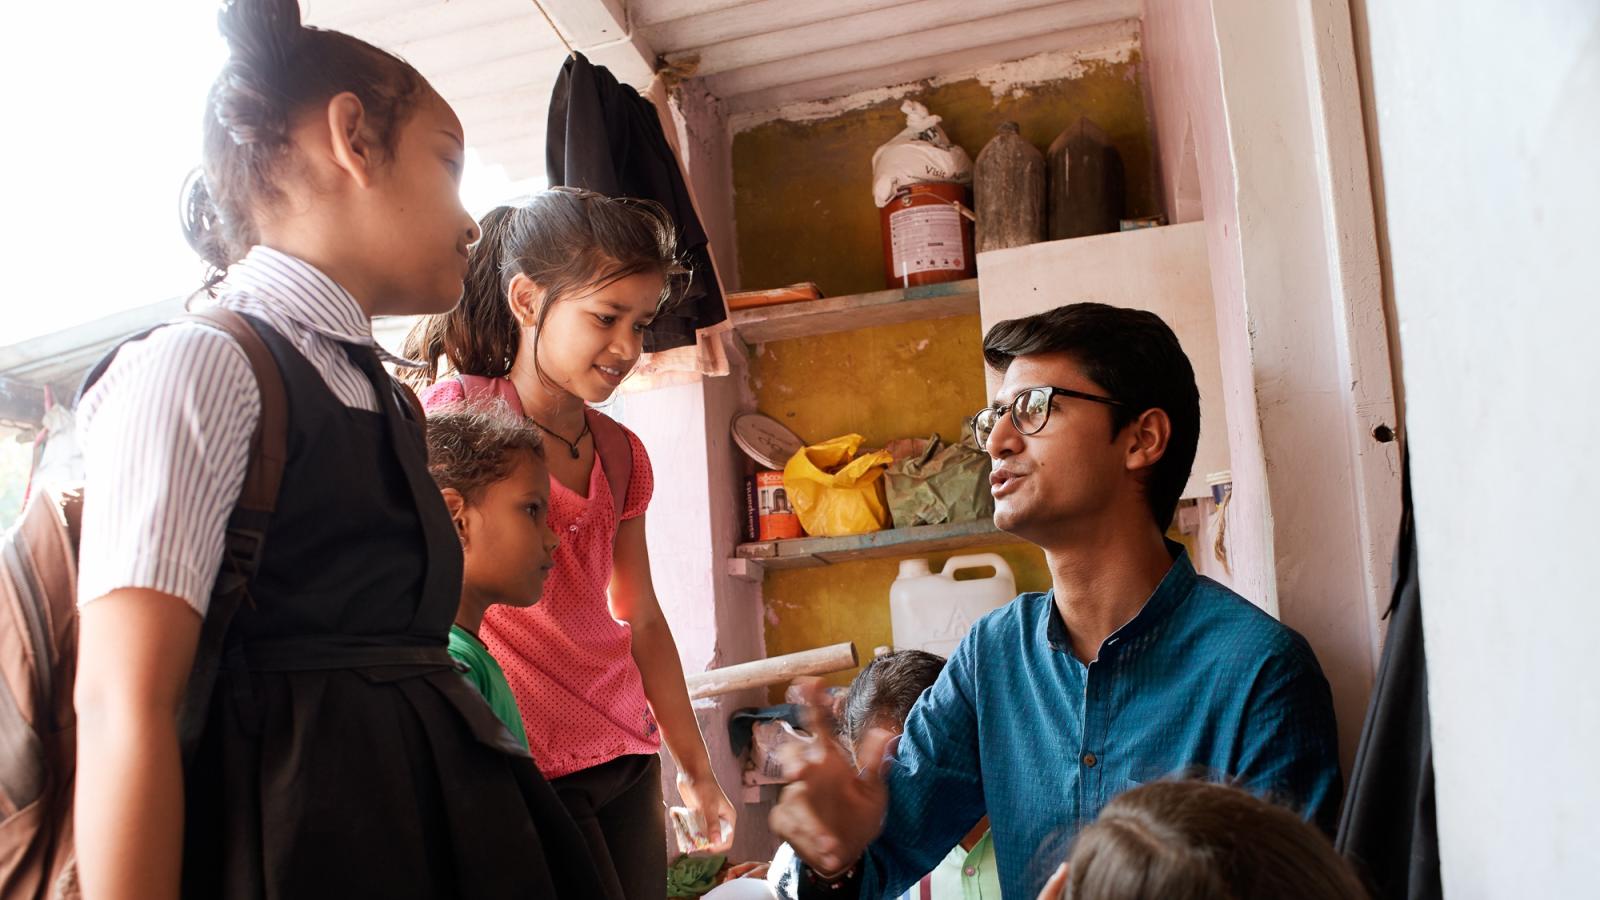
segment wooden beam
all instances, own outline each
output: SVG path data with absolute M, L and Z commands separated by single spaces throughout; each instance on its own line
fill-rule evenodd
M 724 667 L 700 673 L 689 674 L 685 678 L 691 700 L 744 690 L 788 683 L 798 676 L 823 675 L 854 668 L 860 663 L 853 641 L 828 646 Z
M 648 85 L 654 74 L 657 56 L 642 36 L 633 29 L 623 0 L 541 0 L 542 7 L 566 41 L 574 49 L 583 53 L 594 62 L 607 68 L 621 81 L 641 88 Z
M 550 30 L 535 7 L 526 0 L 475 0 L 469 3 L 428 1 L 410 9 L 393 0 L 378 0 L 373 8 L 364 9 L 349 0 L 330 2 L 311 0 L 305 24 L 342 31 L 361 38 L 385 49 L 394 50 L 407 43 L 421 38 L 447 35 L 478 26 L 496 23 L 512 28 L 521 22 L 532 22 L 547 35 Z
M 752 5 L 749 0 L 649 0 L 643 4 L 635 3 L 633 14 L 635 25 L 648 26 L 689 18 L 704 18 L 718 13 Z M 858 3 L 869 2 L 882 2 L 882 0 L 853 0 Z M 821 0 L 812 0 L 817 5 L 828 5 Z
M 896 8 L 906 15 L 921 4 L 922 0 L 886 4 L 878 0 L 814 0 L 800 4 L 789 0 L 756 0 L 732 7 L 678 16 L 669 20 L 657 18 L 645 19 L 647 13 L 655 17 L 658 3 L 653 3 L 635 15 L 635 26 L 644 28 L 653 46 L 664 54 L 704 47 L 728 41 L 836 19 L 875 9 Z
M 566 58 L 565 50 L 558 48 L 540 53 L 489 61 L 454 71 L 428 75 L 430 83 L 453 105 L 469 99 L 525 88 L 541 87 L 546 93 L 551 89 Z
M 914 42 L 928 32 L 950 26 L 961 26 L 973 44 L 993 43 L 984 36 L 991 29 L 1002 35 L 1031 27 L 1033 33 L 1079 27 L 1137 16 L 1140 0 L 992 0 L 978 5 L 966 0 L 922 0 L 909 14 L 904 7 L 874 10 L 832 19 L 817 19 L 791 27 L 775 24 L 748 36 L 689 48 L 700 60 L 695 74 L 703 76 L 784 60 L 802 59 L 827 50 L 849 47 L 857 57 L 876 62 L 878 49 L 908 34 Z M 1038 11 L 1037 22 L 1048 22 L 1051 27 L 1007 26 L 1003 20 L 1008 15 L 1031 10 Z M 775 21 L 783 21 L 774 10 Z
M 753 65 L 706 78 L 707 86 L 716 96 L 727 97 L 858 71 L 882 68 L 896 63 L 921 62 L 939 65 L 943 72 L 953 71 L 941 57 L 981 47 L 1001 45 L 1035 36 L 1105 24 L 1113 13 L 1126 11 L 1127 0 L 1081 0 L 912 32 L 906 32 L 873 41 L 870 46 L 859 44 L 839 46 L 802 56 Z

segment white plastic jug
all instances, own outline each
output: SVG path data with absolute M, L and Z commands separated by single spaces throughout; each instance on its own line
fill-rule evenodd
M 898 576 L 890 588 L 891 626 L 894 646 L 898 649 L 919 649 L 948 658 L 974 622 L 983 615 L 1011 601 L 1016 595 L 1014 575 L 1005 560 L 996 553 L 952 556 L 939 574 L 932 574 L 928 559 L 909 559 L 901 562 Z M 995 571 L 991 577 L 957 581 L 954 576 L 958 571 L 991 566 Z

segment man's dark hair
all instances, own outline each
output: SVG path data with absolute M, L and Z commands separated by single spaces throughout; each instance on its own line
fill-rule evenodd
M 1111 407 L 1113 438 L 1141 414 L 1152 408 L 1164 410 L 1172 425 L 1165 455 L 1151 468 L 1145 488 L 1147 502 L 1156 523 L 1164 531 L 1169 527 L 1194 461 L 1200 428 L 1199 397 L 1192 366 L 1170 327 L 1152 312 L 1093 303 L 1076 303 L 1024 318 L 1002 321 L 991 328 L 984 339 L 984 357 L 990 368 L 1003 373 L 1017 357 L 1054 353 L 1069 353 L 1081 365 L 1084 374 L 1123 406 Z
M 870 661 L 850 684 L 841 718 L 842 735 L 852 747 L 874 726 L 885 722 L 902 723 L 924 690 L 934 683 L 945 665 L 945 658 L 920 650 L 892 651 Z

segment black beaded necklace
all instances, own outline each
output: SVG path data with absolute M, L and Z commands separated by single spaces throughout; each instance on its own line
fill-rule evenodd
M 588 418 L 585 415 L 583 426 L 579 433 L 573 440 L 569 441 L 553 430 L 543 425 L 530 416 L 524 416 L 531 422 L 539 428 L 545 434 L 559 441 L 569 449 L 572 459 L 576 460 L 580 458 L 580 452 L 578 446 L 586 435 L 590 433 Z

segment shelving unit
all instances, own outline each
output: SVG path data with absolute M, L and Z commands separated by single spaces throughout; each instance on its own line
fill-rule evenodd
M 845 537 L 819 537 L 748 543 L 736 547 L 734 563 L 748 577 L 759 578 L 761 571 L 813 567 L 864 560 L 914 556 L 982 546 L 1022 542 L 1018 539 L 996 529 L 988 519 L 974 521 L 893 529 Z
M 746 344 L 751 344 L 841 332 L 877 326 L 979 313 L 978 280 L 974 279 L 805 301 L 733 312 L 731 317 L 736 330 Z

